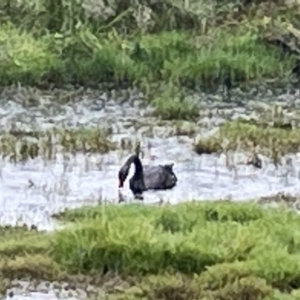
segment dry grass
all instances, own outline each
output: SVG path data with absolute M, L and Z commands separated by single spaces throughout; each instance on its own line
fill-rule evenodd
M 112 150 L 116 149 L 116 145 L 110 141 L 107 133 L 100 128 L 81 128 L 71 129 L 53 128 L 53 129 L 45 131 L 25 132 L 27 131 L 12 131 L 0 133 L 0 151 L 4 157 L 9 157 L 9 159 L 16 162 L 26 160 L 30 158 L 34 158 L 39 155 L 47 159 L 53 159 L 58 151 L 69 153 L 81 152 L 86 153 L 106 153 Z

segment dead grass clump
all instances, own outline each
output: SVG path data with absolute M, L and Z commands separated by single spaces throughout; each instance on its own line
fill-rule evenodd
M 65 275 L 59 265 L 58 265 L 49 257 L 45 254 L 38 254 L 32 255 L 19 256 L 12 260 L 10 259 L 0 259 L 0 273 L 4 278 L 15 279 L 21 279 L 25 278 L 29 279 L 50 280 L 59 280 Z
M 194 123 L 185 121 L 177 121 L 175 124 L 176 135 L 179 136 L 187 136 L 191 137 L 195 135 L 197 133 L 198 129 L 198 128 Z
M 212 292 L 208 291 L 208 293 L 212 299 L 221 300 L 231 300 L 246 299 L 251 300 L 264 299 L 268 297 L 272 297 L 274 294 L 274 290 L 272 286 L 268 285 L 264 279 L 258 277 L 252 276 L 242 278 L 231 283 L 226 284 L 224 287 Z
M 24 227 L 18 227 L 2 226 L 0 229 L 0 257 L 3 258 L 12 259 L 18 256 L 23 256 L 27 254 L 31 254 L 46 253 L 49 248 L 49 239 L 46 238 L 43 233 L 30 231 Z
M 201 291 L 201 287 L 197 281 L 178 273 L 174 275 L 166 274 L 155 276 L 149 276 L 144 279 L 140 285 L 142 290 L 145 297 L 150 300 L 158 299 L 175 300 L 196 299 L 200 299 L 205 294 Z
M 3 156 L 8 157 L 13 161 L 23 161 L 30 158 L 34 158 L 40 155 L 47 159 L 52 159 L 58 151 L 58 146 L 63 152 L 68 153 L 82 152 L 87 153 L 105 153 L 116 148 L 116 145 L 109 140 L 106 134 L 102 129 L 94 128 L 85 128 L 67 129 L 55 128 L 47 131 L 27 132 L 18 131 L 6 132 L 0 133 L 0 150 Z
M 204 138 L 206 139 L 201 139 L 198 141 L 197 142 L 195 146 L 195 150 L 198 154 L 202 155 L 203 154 L 208 154 L 221 153 L 223 149 L 222 146 L 221 141 L 217 138 Z
M 275 203 L 284 204 L 290 207 L 297 203 L 299 200 L 300 199 L 296 196 L 293 196 L 289 194 L 281 193 L 279 191 L 279 193 L 269 196 L 265 196 L 258 199 L 258 203 L 262 204 Z
M 224 145 L 222 150 L 225 152 L 231 150 L 254 152 L 255 148 L 258 148 L 261 153 L 274 159 L 289 153 L 295 153 L 299 151 L 300 129 L 286 130 L 286 129 L 268 126 L 269 127 L 261 127 L 254 124 L 247 124 L 238 121 L 236 122 L 228 122 L 221 126 L 219 131 L 211 137 L 204 140 L 200 139 L 195 146 L 195 151 L 201 155 L 203 152 L 203 148 L 210 147 L 206 145 Z M 218 147 L 214 147 L 215 152 L 221 151 Z

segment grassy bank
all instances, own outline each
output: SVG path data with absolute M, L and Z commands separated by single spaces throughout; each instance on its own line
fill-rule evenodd
M 225 83 L 229 87 L 235 83 L 266 79 L 288 79 L 296 65 L 296 57 L 291 54 L 297 51 L 299 20 L 299 4 L 286 2 L 254 1 L 241 2 L 233 0 L 206 3 L 196 0 L 185 2 L 184 6 L 180 1 L 168 1 L 164 3 L 129 1 L 114 0 L 108 4 L 101 2 L 69 0 L 40 1 L 38 6 L 34 1 L 20 1 L 12 0 L 1 6 L 5 17 L 1 19 L 0 40 L 1 57 L 0 84 L 6 85 L 18 82 L 25 84 L 47 86 L 51 83 L 57 84 L 72 83 L 91 85 L 109 81 L 119 86 L 123 83 L 139 85 L 145 92 L 148 100 L 153 102 L 157 107 L 160 115 L 167 119 L 175 114 L 184 119 L 195 116 L 193 107 L 182 109 L 187 103 L 182 95 L 182 88 L 176 91 L 165 82 L 172 82 L 171 86 L 210 87 Z
M 237 84 L 245 84 L 254 81 L 261 85 L 266 80 L 288 82 L 291 77 L 297 75 L 297 59 L 300 22 L 299 21 L 299 6 L 298 2 L 216 0 L 209 3 L 197 0 L 186 1 L 174 0 L 161 3 L 154 1 L 128 1 L 116 0 L 112 1 L 74 0 L 41 0 L 38 4 L 34 1 L 14 0 L 3 2 L 0 6 L 2 13 L 0 35 L 1 66 L 0 75 L 0 86 L 4 86 L 19 83 L 47 88 L 71 83 L 87 86 L 103 87 L 103 83 L 111 82 L 117 88 L 130 85 L 138 86 L 144 93 L 145 99 L 155 106 L 155 114 L 167 120 L 174 119 L 192 120 L 198 117 L 199 106 L 188 98 L 186 89 L 194 88 L 209 89 L 215 91 L 217 86 L 224 84 L 228 88 Z
M 263 78 L 284 78 L 293 68 L 295 61 L 292 57 L 282 57 L 281 50 L 273 46 L 266 45 L 257 34 L 246 29 L 234 28 L 229 30 L 221 28 L 214 29 L 203 36 L 198 37 L 196 33 L 175 31 L 133 36 L 120 36 L 116 33 L 110 34 L 95 35 L 87 29 L 83 29 L 70 39 L 75 40 L 68 46 L 64 44 L 68 42 L 68 37 L 48 34 L 49 35 L 35 37 L 33 33 L 21 31 L 13 26 L 3 26 L 0 31 L 0 38 L 3 42 L 0 49 L 5 53 L 0 60 L 3 67 L 0 74 L 0 83 L 5 85 L 20 81 L 25 84 L 34 84 L 52 81 L 58 84 L 68 83 L 95 84 L 105 81 L 140 83 L 146 85 L 151 82 L 168 81 L 185 83 L 206 84 L 221 83 L 225 77 L 231 76 L 234 81 L 244 81 Z M 71 47 L 74 52 L 66 53 L 65 47 Z
M 264 299 L 297 299 L 300 287 L 300 239 L 297 229 L 300 224 L 300 219 L 297 214 L 283 209 L 265 209 L 252 203 L 242 204 L 216 202 L 199 204 L 191 203 L 168 207 L 148 207 L 137 205 L 88 207 L 66 212 L 56 217 L 61 220 L 75 223 L 61 231 L 49 234 L 26 232 L 22 229 L 3 229 L 0 233 L 0 275 L 8 280 L 17 277 L 36 278 L 50 280 L 70 280 L 77 282 L 77 278 L 88 278 L 95 282 L 118 275 L 127 283 L 127 288 L 113 292 L 114 299 L 199 299 Z

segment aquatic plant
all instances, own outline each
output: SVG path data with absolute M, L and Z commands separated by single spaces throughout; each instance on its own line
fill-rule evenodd
M 195 151 L 200 154 L 220 153 L 232 150 L 245 151 L 249 153 L 257 151 L 273 159 L 274 163 L 278 163 L 281 157 L 289 153 L 297 153 L 299 150 L 299 145 L 300 131 L 298 128 L 292 129 L 287 129 L 270 124 L 269 126 L 263 126 L 257 123 L 251 123 L 240 121 L 230 121 L 220 126 L 219 130 L 210 137 L 197 140 L 195 146 Z
M 58 128 L 60 127 L 45 131 L 19 131 L 13 130 L 6 132 L 0 132 L 0 150 L 3 157 L 9 157 L 9 159 L 15 162 L 22 161 L 32 158 L 33 159 L 39 155 L 47 159 L 51 159 L 56 155 L 59 146 L 62 152 L 67 153 L 81 152 L 86 153 L 106 153 L 111 150 L 115 149 L 116 145 L 109 140 L 106 132 L 100 128 L 78 128 L 74 129 Z
M 199 115 L 199 103 L 198 105 L 192 102 L 191 103 L 191 99 L 187 99 L 184 94 L 184 93 L 180 88 L 178 84 L 177 85 L 171 82 L 167 83 L 169 84 L 161 85 L 159 90 L 155 90 L 151 93 L 148 93 L 148 98 L 151 98 L 150 102 L 155 107 L 154 115 L 159 116 L 163 120 L 192 120 L 196 119 Z

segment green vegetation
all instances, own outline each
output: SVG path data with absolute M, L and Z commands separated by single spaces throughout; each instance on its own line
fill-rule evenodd
M 114 82 L 118 87 L 122 83 L 138 85 L 143 89 L 148 100 L 156 106 L 156 113 L 166 119 L 178 118 L 183 119 L 191 119 L 197 116 L 197 109 L 185 99 L 182 87 L 201 87 L 210 88 L 225 82 L 227 86 L 235 82 L 247 82 L 251 80 L 274 79 L 288 80 L 296 64 L 297 43 L 299 39 L 299 3 L 285 1 L 256 1 L 216 0 L 208 3 L 200 0 L 185 1 L 175 0 L 160 3 L 156 1 L 130 1 L 116 0 L 110 1 L 80 0 L 44 0 L 38 1 L 12 0 L 1 3 L 0 8 L 4 17 L 1 19 L 0 44 L 1 57 L 0 84 L 4 85 L 20 82 L 24 84 L 48 86 L 53 84 L 76 83 L 87 85 L 96 85 L 102 82 Z M 171 86 L 178 88 L 176 94 Z
M 55 155 L 58 147 L 66 153 L 82 152 L 85 153 L 107 153 L 108 151 L 116 149 L 115 143 L 111 142 L 108 137 L 109 130 L 104 131 L 102 128 L 84 128 L 68 129 L 55 128 L 45 131 L 18 131 L 0 132 L 0 151 L 3 156 L 7 156 L 11 160 L 16 162 L 26 160 L 29 158 L 34 158 L 40 155 L 47 159 L 52 159 Z
M 76 82 L 84 84 L 90 84 L 105 81 L 127 81 L 144 84 L 160 81 L 211 83 L 232 73 L 236 80 L 248 80 L 266 77 L 275 78 L 284 78 L 294 66 L 295 60 L 291 58 L 282 59 L 279 50 L 272 46 L 268 46 L 258 41 L 259 37 L 253 33 L 244 33 L 240 30 L 234 28 L 232 33 L 227 33 L 220 29 L 207 33 L 211 36 L 204 39 L 198 46 L 189 32 L 171 32 L 131 37 L 119 37 L 117 33 L 109 37 L 96 37 L 91 32 L 82 29 L 74 39 L 92 39 L 95 44 L 86 49 L 87 54 L 70 54 L 65 58 L 61 57 L 65 49 L 58 49 L 64 37 L 44 36 L 37 38 L 30 32 L 22 32 L 11 25 L 1 28 L 0 37 L 3 42 L 2 48 L 5 54 L 1 57 L 1 62 L 4 66 L 0 74 L 1 84 L 7 84 L 20 81 L 26 84 L 40 83 L 44 80 L 57 81 L 57 83 Z
M 188 203 L 175 206 L 148 207 L 137 205 L 87 207 L 64 212 L 57 216 L 59 220 L 72 223 L 63 230 L 49 234 L 25 231 L 25 228 L 9 228 L 0 230 L 0 277 L 9 280 L 18 276 L 51 280 L 77 280 L 84 278 L 101 278 L 119 276 L 127 283 L 127 288 L 112 292 L 112 299 L 231 299 L 298 299 L 300 284 L 300 236 L 297 230 L 300 225 L 300 219 L 297 214 L 282 207 L 266 209 L 254 203 L 233 203 L 220 201 L 213 203 Z
M 246 151 L 251 153 L 259 152 L 272 158 L 276 163 L 283 156 L 289 153 L 296 153 L 299 149 L 299 144 L 300 132 L 299 128 L 292 129 L 284 124 L 278 124 L 276 123 L 272 126 L 255 122 L 247 122 L 240 120 L 237 121 L 227 122 L 221 126 L 217 132 L 210 137 L 197 140 L 195 146 L 195 151 L 199 154 L 221 153 L 230 150 Z

